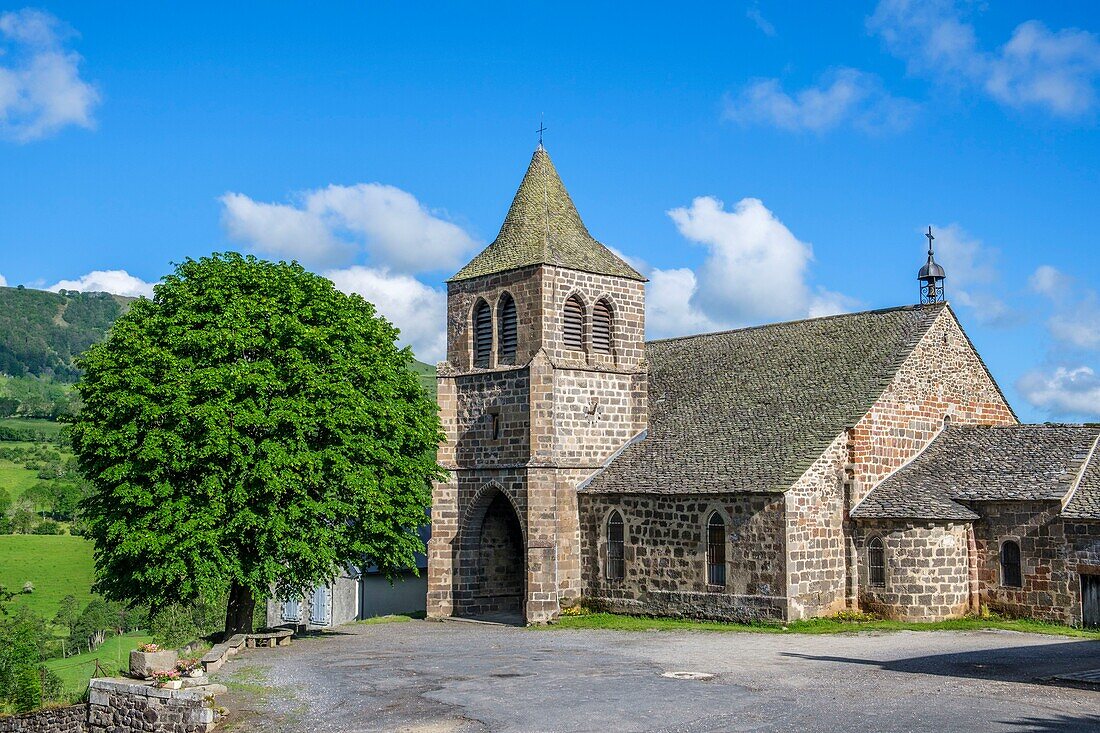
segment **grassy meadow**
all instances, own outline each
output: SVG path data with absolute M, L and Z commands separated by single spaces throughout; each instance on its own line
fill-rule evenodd
M 83 606 L 92 598 L 91 586 L 94 580 L 93 561 L 93 542 L 82 538 L 65 535 L 0 535 L 0 582 L 10 590 L 19 591 L 28 580 L 34 584 L 35 592 L 17 596 L 12 605 L 23 605 L 45 619 L 53 619 L 63 596 L 73 594 Z
M 139 632 L 110 637 L 95 651 L 69 657 L 49 660 L 44 665 L 61 679 L 67 693 L 74 695 L 81 695 L 87 687 L 88 682 L 95 674 L 97 659 L 102 670 L 108 675 L 115 675 L 121 671 L 128 669 L 129 652 L 140 645 L 151 641 L 152 637 Z
M 40 481 L 36 471 L 26 468 L 23 462 L 14 462 L 10 460 L 0 459 L 0 488 L 6 489 L 13 501 L 18 499 L 26 489 Z M 34 443 L 24 442 L 4 442 L 0 444 L 7 447 L 21 447 L 26 448 L 33 447 Z

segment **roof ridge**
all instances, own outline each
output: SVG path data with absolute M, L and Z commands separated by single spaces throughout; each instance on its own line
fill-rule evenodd
M 648 340 L 647 345 L 715 336 L 739 333 L 789 325 L 800 324 L 859 316 L 883 314 L 902 311 L 914 311 L 925 310 L 929 312 L 940 310 L 947 304 L 942 302 L 933 304 L 912 304 L 876 309 L 789 320 L 702 333 Z

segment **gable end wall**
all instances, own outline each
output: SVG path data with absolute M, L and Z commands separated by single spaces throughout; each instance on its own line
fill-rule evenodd
M 906 358 L 878 400 L 851 429 L 839 435 L 786 494 L 788 617 L 794 619 L 827 615 L 855 605 L 858 592 L 857 563 L 851 528 L 846 526 L 848 512 L 877 483 L 923 450 L 942 428 L 945 415 L 956 424 L 983 425 L 1018 424 L 1016 418 L 951 311 L 945 308 Z

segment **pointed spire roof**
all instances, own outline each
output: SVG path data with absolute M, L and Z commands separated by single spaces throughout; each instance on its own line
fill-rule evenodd
M 456 281 L 542 264 L 550 265 L 597 274 L 617 276 L 642 281 L 647 279 L 589 234 L 545 149 L 540 145 L 536 150 L 496 239 L 449 280 Z

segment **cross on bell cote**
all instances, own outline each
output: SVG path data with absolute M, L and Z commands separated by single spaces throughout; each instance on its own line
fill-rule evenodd
M 944 284 L 946 277 L 944 269 L 934 260 L 933 242 L 935 238 L 930 225 L 925 235 L 928 239 L 928 256 L 926 264 L 919 270 L 918 279 L 920 286 L 920 304 L 928 304 L 945 301 Z

